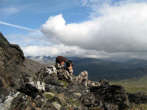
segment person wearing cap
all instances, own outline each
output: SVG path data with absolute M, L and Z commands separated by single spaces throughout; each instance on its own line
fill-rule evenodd
M 62 56 L 57 56 L 56 58 L 56 62 L 55 67 L 58 69 L 64 69 L 65 67 L 64 68 L 65 62 L 67 62 L 67 58 L 66 58 Z
M 68 74 L 65 69 L 65 63 L 68 61 L 67 58 L 66 58 L 62 56 L 58 56 L 57 58 L 56 56 L 56 62 L 55 66 L 57 71 L 57 75 L 59 80 L 64 80 L 69 81 L 68 78 Z

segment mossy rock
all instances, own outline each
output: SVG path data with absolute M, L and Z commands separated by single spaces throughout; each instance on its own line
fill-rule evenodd
M 57 102 L 53 102 L 52 105 L 58 110 L 62 109 L 61 108 L 61 105 Z
M 74 107 L 76 106 L 76 107 L 80 106 L 80 102 L 76 99 L 72 98 L 68 98 L 70 99 L 66 99 L 68 100 L 66 101 Z
M 61 85 L 65 88 L 68 86 L 68 82 L 67 82 L 63 80 L 58 80 Z
M 55 94 L 51 92 L 46 92 L 42 95 L 44 95 L 44 97 L 50 100 L 54 98 L 55 96 Z
M 66 105 L 66 101 L 65 98 L 64 93 L 59 93 L 61 94 L 57 94 L 56 96 L 60 101 L 62 105 Z

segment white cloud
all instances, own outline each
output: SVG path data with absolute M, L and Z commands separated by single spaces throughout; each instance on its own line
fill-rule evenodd
M 25 55 L 26 56 L 60 56 L 58 55 L 69 56 L 84 57 L 101 58 L 107 58 L 109 57 L 108 54 L 102 51 L 103 52 L 98 52 L 94 50 L 88 50 L 82 49 L 76 46 L 69 46 L 59 43 L 54 43 L 48 40 L 42 33 L 38 32 L 31 32 L 27 34 L 10 34 L 6 35 L 7 39 L 11 42 L 9 43 L 17 44 L 22 48 Z
M 101 13 L 99 10 L 106 8 L 109 6 L 115 6 L 113 7 L 118 6 L 129 4 L 138 3 L 147 3 L 147 0 L 81 0 L 82 6 L 86 7 L 91 8 L 92 11 L 89 16 L 91 18 L 99 16 Z
M 116 6 L 108 6 L 98 11 L 101 13 L 101 16 L 93 18 L 94 19 L 80 23 L 76 23 L 68 24 L 67 25 L 65 20 L 61 14 L 53 17 L 49 17 L 48 21 L 44 24 L 42 26 L 42 31 L 49 39 L 53 39 L 53 38 L 66 45 L 73 46 L 78 46 L 81 48 L 90 50 L 90 49 L 98 51 L 103 51 L 108 53 L 129 52 L 138 52 L 147 51 L 147 13 L 146 15 L 147 9 L 147 4 L 145 3 L 130 3 L 132 4 L 127 4 Z
M 49 46 L 42 45 L 38 46 L 40 45 L 31 45 L 22 47 L 22 48 L 24 52 L 25 56 L 53 56 L 53 57 L 61 55 L 64 56 L 73 57 L 77 56 L 75 57 L 82 57 L 95 58 L 108 59 L 112 58 L 110 59 L 128 59 L 132 58 L 143 59 L 147 59 L 147 55 L 146 57 L 147 52 L 137 53 L 139 52 L 125 52 L 111 53 L 102 51 L 88 50 L 82 49 L 78 47 L 74 46 L 66 46 L 62 44 L 57 45 L 57 44 L 53 45 L 47 45 Z
M 37 46 L 42 45 L 51 45 L 51 44 L 48 40 L 47 42 L 47 38 L 39 31 L 34 31 L 36 32 L 22 33 L 23 32 L 20 33 L 8 34 L 4 36 L 8 39 L 9 42 L 10 40 L 10 43 L 17 44 L 22 47 L 33 45 L 39 45 Z
M 47 40 L 39 33 L 31 32 L 27 35 L 17 35 L 17 39 L 11 41 L 18 42 L 21 46 L 26 56 L 56 56 L 60 55 L 67 56 L 90 57 L 101 58 L 118 58 L 118 56 L 122 58 L 143 58 L 147 59 L 146 55 L 147 53 L 147 13 L 146 15 L 147 9 L 147 3 L 122 3 L 118 5 L 114 5 L 112 6 L 108 5 L 110 0 L 104 0 L 102 6 L 99 6 L 101 0 L 84 0 L 83 5 L 91 7 L 93 10 L 89 16 L 92 16 L 90 20 L 79 23 L 75 23 L 67 24 L 65 19 L 63 18 L 62 14 L 55 16 L 49 17 L 46 23 L 42 25 L 41 30 L 45 36 L 49 39 Z
M 90 53 L 95 51 L 89 50 L 89 51 L 82 49 L 79 48 L 75 46 L 66 46 L 62 44 L 60 44 L 58 45 L 42 46 L 36 46 L 38 45 L 30 46 L 23 47 L 23 50 L 26 56 L 59 56 L 57 55 L 70 56 L 85 57 L 98 57 L 98 55 L 96 56 Z M 99 57 L 101 57 L 103 56 L 100 56 L 100 52 L 99 55 Z

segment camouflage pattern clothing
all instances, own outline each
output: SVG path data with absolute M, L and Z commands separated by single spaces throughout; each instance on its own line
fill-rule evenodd
M 37 78 L 35 79 L 38 81 L 48 82 L 46 81 L 52 77 L 56 77 L 57 75 L 57 71 L 54 65 L 52 65 L 42 68 L 41 69 L 36 75 Z
M 82 84 L 86 87 L 88 86 L 89 87 L 96 86 L 100 86 L 100 82 L 99 82 L 88 80 L 88 72 L 86 71 L 81 72 L 78 76 L 73 76 L 73 73 L 72 76 L 73 80 L 71 81 L 76 81 L 77 83 Z M 70 74 L 71 74 L 71 73 L 70 72 Z
M 80 84 L 82 84 L 86 86 L 87 86 L 88 76 L 88 72 L 86 71 L 81 72 L 78 76 L 74 76 L 73 74 L 73 70 L 71 70 L 69 71 L 64 68 L 65 67 L 57 63 L 56 66 L 57 71 L 57 75 L 59 79 L 60 80 L 64 80 L 68 82 L 75 82 L 75 81 Z
M 81 72 L 78 76 L 74 76 L 73 73 L 73 71 L 67 71 L 64 67 L 64 65 L 61 65 L 57 63 L 54 67 L 54 65 L 51 65 L 41 69 L 35 76 L 37 77 L 35 77 L 35 81 L 38 81 L 36 82 L 35 82 L 35 86 L 40 90 L 45 90 L 45 87 L 49 85 L 47 84 L 56 84 L 56 85 L 58 84 L 58 80 L 62 80 L 73 83 L 81 84 L 85 86 L 85 87 L 90 86 L 98 86 L 100 85 L 99 82 L 96 82 L 88 80 L 88 72 L 86 71 Z
M 80 84 L 82 84 L 86 86 L 87 86 L 88 80 L 88 72 L 86 71 L 84 71 L 79 74 L 79 75 L 75 77 L 76 81 Z
M 79 84 L 82 84 L 87 87 L 87 86 L 91 87 L 89 86 L 100 86 L 100 83 L 95 81 L 92 81 L 88 80 L 88 72 L 86 71 L 81 72 L 78 76 L 74 76 L 73 74 L 73 70 L 69 71 L 64 68 L 64 67 L 59 64 L 56 65 L 57 71 L 57 75 L 60 81 L 61 80 L 66 80 L 64 81 L 75 83 L 75 82 Z
M 102 84 L 99 82 L 88 80 L 87 85 L 89 87 L 93 87 L 100 86 Z
M 57 75 L 59 79 L 60 80 L 64 80 L 70 82 L 72 82 L 72 78 L 73 74 L 68 72 L 64 67 L 64 66 L 57 63 L 55 66 L 57 71 Z
M 100 82 L 99 82 L 88 80 L 88 72 L 86 71 L 81 72 L 77 77 L 76 75 L 76 81 L 81 84 L 85 85 L 87 88 L 87 86 L 90 87 L 96 86 L 100 86 Z
M 69 73 L 64 69 L 64 66 L 57 63 L 56 65 L 52 65 L 42 68 L 41 69 L 38 73 L 37 72 L 34 78 L 35 82 L 36 80 L 35 84 L 36 88 L 38 88 L 40 90 L 44 90 L 49 84 L 58 85 L 60 86 L 59 81 L 59 80 L 63 80 L 70 81 L 69 79 L 71 79 L 71 75 L 67 74 Z
M 34 81 L 37 81 L 33 83 L 36 83 L 34 84 L 36 87 L 37 88 L 40 90 L 45 90 L 45 86 L 47 86 L 49 84 L 55 84 L 57 81 L 58 80 L 56 67 L 53 65 L 51 65 L 40 69 L 40 71 L 36 73 L 34 77 Z

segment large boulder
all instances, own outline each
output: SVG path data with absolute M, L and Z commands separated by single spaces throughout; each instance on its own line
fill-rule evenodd
M 1 32 L 0 35 L 0 97 L 4 97 L 6 95 L 10 94 L 11 89 L 16 90 L 22 87 L 26 81 L 31 80 L 32 75 L 40 69 L 42 65 L 36 62 L 29 60 L 24 57 L 24 53 L 23 52 L 18 45 L 12 44 L 10 44 L 2 34 Z
M 19 80 L 22 74 L 20 68 L 22 64 L 23 66 L 24 59 L 25 61 L 24 55 L 22 51 L 19 47 L 18 45 L 11 44 L 6 40 L 2 34 L 0 34 L 0 58 L 1 56 L 0 63 L 0 79 L 4 87 L 18 87 L 21 81 Z
M 122 86 L 114 85 L 102 85 L 98 87 L 94 87 L 90 88 L 90 91 L 94 93 L 95 95 L 95 97 L 103 102 L 104 108 L 106 108 L 108 110 L 127 110 L 125 109 L 129 108 L 129 103 L 128 96 L 125 90 Z

